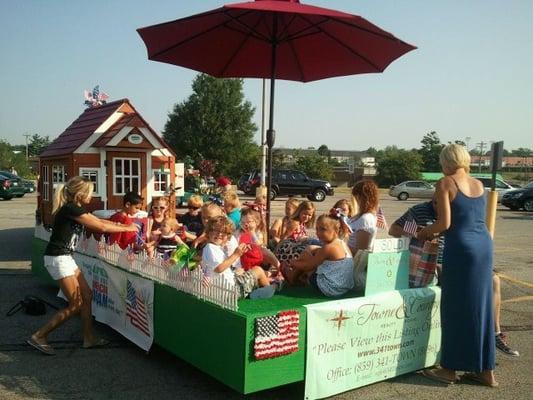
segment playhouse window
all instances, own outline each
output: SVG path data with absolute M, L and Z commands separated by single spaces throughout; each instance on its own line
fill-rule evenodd
M 49 169 L 48 165 L 43 165 L 42 168 L 42 200 L 44 201 L 48 201 L 49 199 Z
M 84 177 L 90 180 L 93 184 L 93 195 L 98 195 L 98 170 L 96 169 L 80 168 L 80 176 Z
M 65 181 L 65 167 L 61 165 L 53 165 L 52 170 L 52 181 L 54 188 L 55 188 L 58 183 L 64 183 Z
M 170 172 L 166 171 L 154 170 L 154 191 L 157 192 L 166 192 L 168 188 L 169 184 Z
M 140 193 L 140 183 L 141 179 L 140 174 L 140 159 L 119 158 L 115 158 L 113 165 L 113 195 L 123 195 L 127 192 L 131 191 L 136 193 Z

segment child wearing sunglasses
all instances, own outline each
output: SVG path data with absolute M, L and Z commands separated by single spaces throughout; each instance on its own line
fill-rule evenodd
M 188 211 L 179 217 L 179 222 L 183 224 L 189 232 L 193 233 L 197 236 L 203 232 L 204 227 L 202 221 L 201 209 L 204 203 L 202 197 L 198 195 L 193 195 L 188 199 L 187 205 Z
M 160 235 L 160 231 L 161 225 L 163 221 L 168 216 L 169 200 L 165 197 L 157 197 L 153 198 L 150 212 L 148 217 L 147 230 L 147 242 L 153 242 L 158 240 Z

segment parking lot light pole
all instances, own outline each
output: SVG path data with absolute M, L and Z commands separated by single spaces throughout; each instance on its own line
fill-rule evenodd
M 23 135 L 25 138 L 26 157 L 26 160 L 30 159 L 29 158 L 29 153 L 28 149 L 29 151 L 28 144 L 28 138 L 32 135 L 28 134 L 23 134 Z

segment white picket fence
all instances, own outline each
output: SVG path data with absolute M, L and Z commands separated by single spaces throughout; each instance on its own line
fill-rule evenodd
M 107 245 L 103 240 L 97 241 L 93 236 L 89 238 L 82 238 L 78 244 L 76 252 L 102 260 L 110 264 L 144 277 L 172 287 L 177 290 L 191 294 L 200 299 L 216 304 L 221 307 L 232 310 L 237 312 L 239 295 L 234 285 L 230 285 L 220 274 L 209 277 L 205 277 L 201 269 L 197 268 L 191 271 L 186 268 L 176 271 L 173 266 L 159 257 L 151 258 L 144 252 L 134 253 L 130 251 L 121 249 L 117 244 Z M 50 233 L 41 226 L 36 226 L 35 237 L 49 242 Z

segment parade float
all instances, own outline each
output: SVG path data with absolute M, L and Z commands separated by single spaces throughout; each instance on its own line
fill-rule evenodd
M 305 399 L 321 398 L 436 364 L 440 353 L 440 290 L 435 287 L 408 289 L 409 259 L 408 238 L 376 240 L 372 251 L 365 254 L 368 267 L 365 293 L 351 293 L 341 299 L 329 299 L 306 287 L 286 287 L 269 299 L 239 299 L 238 293 L 219 276 L 207 278 L 185 255 L 171 263 L 160 258 L 150 258 L 143 252 L 108 244 L 103 236 L 87 233 L 79 240 L 73 256 L 93 291 L 93 314 L 97 320 L 111 327 L 145 351 L 156 344 L 239 392 L 245 394 L 305 380 Z M 95 194 L 87 209 L 102 217 L 121 207 L 124 193 L 131 190 L 139 192 L 148 204 L 154 197 L 169 196 L 174 211 L 176 190 L 182 187 L 183 165 L 176 162 L 174 153 L 126 99 L 107 103 L 97 103 L 87 108 L 41 155 L 35 232 L 32 245 L 32 272 L 46 283 L 53 283 L 43 264 L 43 254 L 50 237 L 52 199 L 55 186 L 79 174 L 93 181 Z
M 160 258 L 150 259 L 145 254 L 107 244 L 102 239 L 89 234 L 79 241 L 74 257 L 93 290 L 93 314 L 98 321 L 108 325 L 147 352 L 156 344 L 237 391 L 246 394 L 305 380 L 306 399 L 321 398 L 433 365 L 438 362 L 440 350 L 440 320 L 439 316 L 440 290 L 436 287 L 407 289 L 408 257 L 405 240 L 391 239 L 378 240 L 373 252 L 368 254 L 368 279 L 365 293 L 352 293 L 344 298 L 332 300 L 319 295 L 309 288 L 297 287 L 285 288 L 271 298 L 258 300 L 239 299 L 237 292 L 218 277 L 206 279 L 201 270 L 179 262 L 177 267 Z M 43 265 L 43 254 L 51 232 L 40 223 L 35 230 L 32 255 L 32 272 L 46 282 L 53 283 Z

